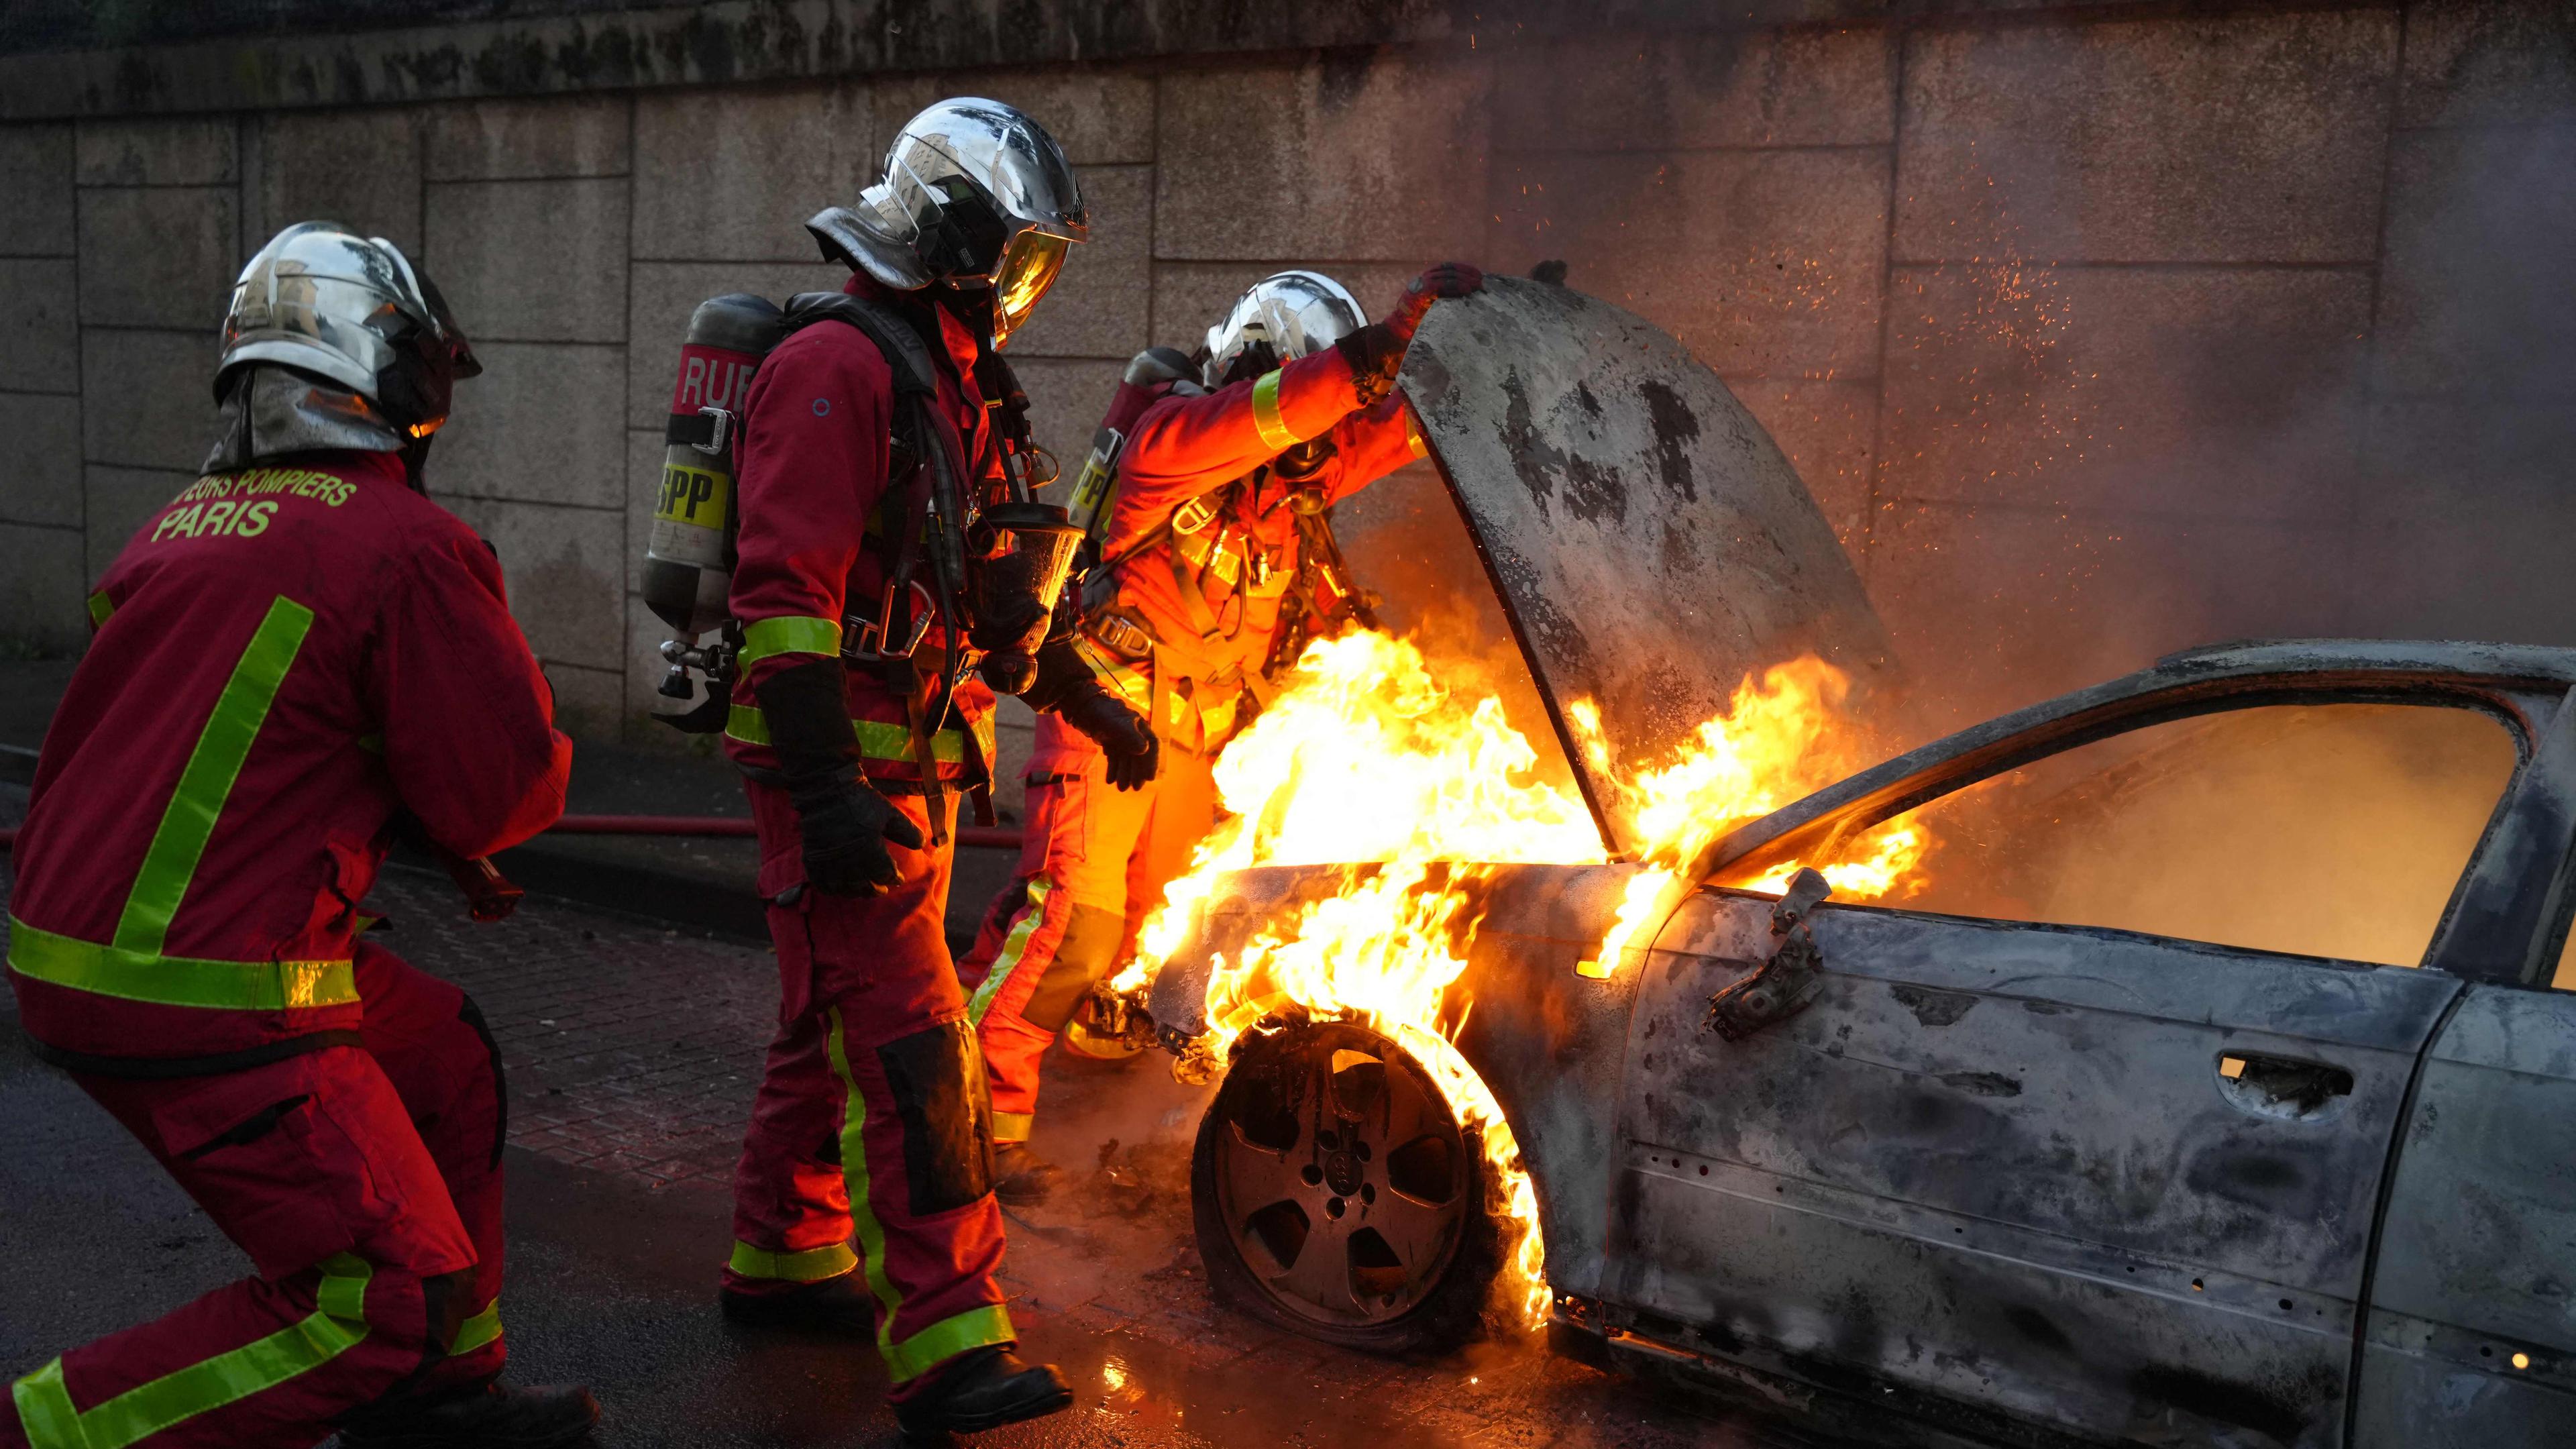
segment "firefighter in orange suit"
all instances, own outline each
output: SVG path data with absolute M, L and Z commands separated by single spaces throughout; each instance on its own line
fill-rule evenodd
M 1422 273 L 1386 318 L 1370 325 L 1351 293 L 1320 273 L 1293 270 L 1256 283 L 1209 334 L 1198 378 L 1180 354 L 1159 348 L 1132 363 L 1100 437 L 1123 436 L 1099 562 L 1086 583 L 1081 631 L 1071 647 L 1150 723 L 1159 747 L 1152 757 L 1107 753 L 1078 727 L 1079 709 L 1039 718 L 1026 781 L 1026 847 L 1014 881 L 991 906 L 961 974 L 976 982 L 970 1005 L 991 1080 L 999 1189 L 1003 1202 L 1042 1202 L 1058 1173 L 1029 1150 L 1043 1051 L 1131 945 L 1144 918 L 1215 820 L 1211 763 L 1308 634 L 1335 627 L 1356 601 L 1325 522 L 1325 509 L 1425 451 L 1393 383 L 1414 329 L 1435 299 L 1467 295 L 1482 284 L 1476 269 L 1453 262 Z
M 1005 1239 L 992 1192 L 985 1078 L 943 931 L 957 799 L 990 783 L 993 693 L 982 680 L 1021 693 L 1051 612 L 1035 595 L 1003 597 L 979 540 L 999 539 L 1004 507 L 1062 513 L 1012 500 L 1017 390 L 996 349 L 1046 290 L 1087 220 L 1073 173 L 1055 142 L 1025 114 L 991 101 L 961 98 L 930 107 L 897 134 L 881 182 L 808 222 L 827 254 L 852 268 L 844 292 L 792 299 L 785 338 L 762 360 L 746 399 L 740 449 L 740 534 L 730 602 L 744 633 L 726 746 L 745 776 L 763 852 L 759 877 L 782 973 L 783 1007 L 736 1177 L 735 1240 L 719 1297 L 730 1319 L 865 1334 L 885 1358 L 898 1420 L 909 1433 L 973 1432 L 1060 1410 L 1072 1395 L 1053 1367 L 1022 1364 L 996 1275 Z M 1151 744 L 1132 719 L 1111 739 L 1125 752 Z M 1075 698 L 1083 681 L 1050 680 L 1050 694 Z
M 256 1273 L 139 1326 L 67 1352 L 14 1382 L 0 1414 L 0 1445 L 38 1449 L 311 1445 L 335 1430 L 345 1446 L 562 1446 L 586 1435 L 598 1409 L 583 1389 L 500 1390 L 503 1094 L 497 1050 L 471 1000 L 364 938 L 363 900 L 404 816 L 446 850 L 475 857 L 527 838 L 559 815 L 571 756 L 487 545 L 418 490 L 429 435 L 447 416 L 451 383 L 479 369 L 435 288 L 388 242 L 309 222 L 285 230 L 252 260 L 235 289 L 215 385 L 225 428 L 199 479 L 137 530 L 89 600 L 96 633 L 48 730 L 15 863 L 8 971 L 28 1036 L 151 1153 L 251 1261 Z

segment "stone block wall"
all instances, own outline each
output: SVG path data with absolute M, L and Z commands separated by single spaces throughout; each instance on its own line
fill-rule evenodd
M 137 520 L 186 481 L 207 440 L 214 322 L 241 259 L 286 221 L 334 215 L 412 248 L 449 294 L 487 362 L 433 459 L 433 490 L 499 548 L 522 620 L 577 731 L 646 743 L 660 629 L 636 595 L 673 357 L 690 307 L 718 291 L 789 292 L 838 284 L 800 227 L 813 209 L 854 196 L 900 121 L 943 93 L 984 93 L 1028 107 L 1067 143 L 1094 208 L 1094 235 L 1012 351 L 1036 404 L 1038 437 L 1073 469 L 1124 360 L 1149 342 L 1188 346 L 1245 284 L 1284 265 L 1322 266 L 1376 305 L 1425 262 L 1456 255 L 1507 271 L 1562 257 L 1575 285 L 1641 312 L 1690 344 L 1762 417 L 1816 493 L 1918 670 L 1961 711 L 2010 704 L 2210 637 L 2291 633 L 2419 633 L 2576 642 L 2576 575 L 2561 560 L 2576 478 L 2576 42 L 2555 6 L 2514 3 L 1952 14 L 1926 21 L 1522 36 L 1460 32 L 1396 44 L 923 73 L 858 73 L 357 106 L 0 122 L 0 175 L 14 212 L 0 232 L 0 633 L 43 649 L 78 647 L 83 592 Z M 1384 507 L 1354 525 L 1412 528 Z

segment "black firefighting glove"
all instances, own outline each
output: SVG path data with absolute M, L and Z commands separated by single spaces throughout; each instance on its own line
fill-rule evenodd
M 1039 681 L 1024 697 L 1034 708 L 1051 712 L 1099 746 L 1107 757 L 1106 778 L 1118 790 L 1132 791 L 1155 779 L 1159 770 L 1159 742 L 1146 719 L 1107 689 L 1067 639 L 1050 643 L 1038 653 Z
M 1479 269 L 1461 262 L 1445 262 L 1427 269 L 1412 282 L 1383 321 L 1401 339 L 1408 343 L 1435 300 L 1467 296 L 1481 289 L 1484 277 Z
M 770 674 L 757 689 L 800 828 L 803 864 L 808 885 L 822 893 L 839 896 L 878 896 L 901 882 L 901 871 L 888 849 L 888 841 L 916 850 L 925 844 L 921 830 L 893 804 L 867 785 L 858 772 L 855 736 L 845 703 L 843 666 L 836 659 L 819 659 Z

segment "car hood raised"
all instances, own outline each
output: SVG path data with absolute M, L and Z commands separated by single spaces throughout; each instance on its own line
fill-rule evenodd
M 1848 671 L 1863 688 L 1893 684 L 1895 667 L 1884 629 L 1828 523 L 1776 444 L 1719 379 L 1672 337 L 1629 313 L 1563 286 L 1493 277 L 1479 294 L 1433 306 L 1414 340 L 1399 382 L 1482 557 L 1582 789 L 1614 852 L 1636 851 L 1611 782 L 1568 730 L 1566 710 L 1584 699 L 1597 708 L 1614 765 L 1632 770 L 1669 752 L 1723 706 L 1746 673 L 1813 651 Z

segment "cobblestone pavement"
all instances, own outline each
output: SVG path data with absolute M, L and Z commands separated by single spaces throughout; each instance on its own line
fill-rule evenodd
M 369 902 L 394 923 L 384 943 L 477 996 L 503 1046 L 512 1091 L 512 1339 L 522 1374 L 589 1380 L 613 1410 L 605 1445 L 835 1445 L 891 1442 L 872 1355 L 838 1343 L 735 1339 L 716 1321 L 708 1295 L 726 1239 L 727 1182 L 775 1009 L 774 961 L 766 950 L 534 897 L 506 924 L 470 925 L 443 880 L 391 871 Z M 1711 1420 L 1521 1342 L 1484 1342 L 1436 1363 L 1394 1363 L 1276 1333 L 1218 1305 L 1204 1283 L 1189 1228 L 1185 1150 L 1204 1094 L 1172 1083 L 1158 1055 L 1119 1067 L 1052 1058 L 1036 1145 L 1068 1169 L 1068 1190 L 1044 1211 L 1013 1214 L 1005 1280 L 1030 1353 L 1062 1364 L 1080 1393 L 1074 1413 L 977 1440 L 1000 1449 L 1040 1445 L 1441 1445 L 1576 1449 L 1793 1443 L 1759 1426 Z M 172 1290 L 200 1291 L 243 1271 L 217 1235 L 70 1085 L 33 1067 L 11 1041 L 0 1063 L 0 1186 L 20 1208 L 0 1239 L 0 1268 L 20 1271 L 77 1234 L 146 1233 L 165 1250 L 150 1273 L 106 1291 L 90 1276 L 0 1290 L 0 1311 L 16 1297 L 28 1342 L 0 1327 L 0 1373 L 21 1373 L 64 1344 L 159 1312 Z M 0 821 L 14 820 L 24 792 L 0 785 Z M 47 1206 L 66 1176 L 82 1183 L 74 1206 Z

